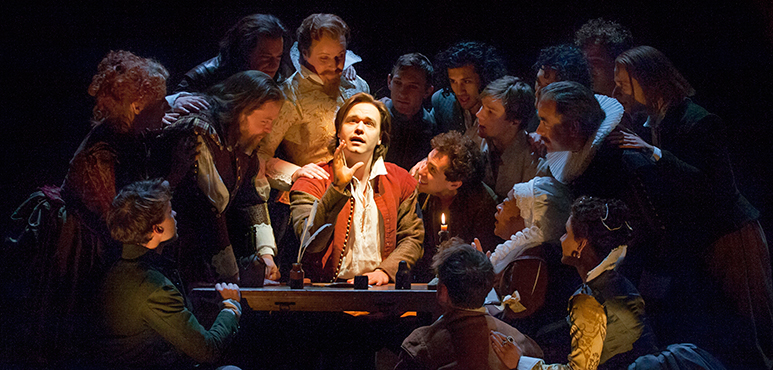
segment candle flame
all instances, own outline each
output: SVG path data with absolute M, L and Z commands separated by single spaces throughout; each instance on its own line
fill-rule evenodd
M 441 213 L 441 224 L 446 224 L 445 214 L 443 213 Z

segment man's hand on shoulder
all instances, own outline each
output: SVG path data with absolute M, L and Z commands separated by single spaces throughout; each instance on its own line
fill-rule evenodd
M 325 163 L 310 163 L 301 167 L 293 173 L 292 178 L 293 182 L 297 181 L 298 178 L 303 177 L 311 178 L 312 179 L 325 180 L 329 179 L 329 174 L 320 166 Z

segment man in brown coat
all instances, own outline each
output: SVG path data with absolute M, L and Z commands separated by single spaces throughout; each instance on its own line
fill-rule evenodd
M 490 343 L 493 338 L 505 338 L 506 346 L 516 346 L 523 354 L 530 353 L 535 356 L 542 356 L 542 351 L 534 341 L 507 324 L 487 314 L 483 305 L 485 297 L 492 287 L 494 276 L 493 267 L 484 254 L 454 237 L 449 245 L 435 256 L 434 267 L 437 272 L 439 281 L 437 293 L 439 303 L 446 311 L 436 322 L 429 326 L 418 328 L 404 340 L 396 370 L 417 369 L 506 369 L 495 354 Z

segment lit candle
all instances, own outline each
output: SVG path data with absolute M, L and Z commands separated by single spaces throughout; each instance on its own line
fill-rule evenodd
M 446 225 L 446 220 L 445 215 L 443 212 L 441 215 L 441 231 L 447 231 L 448 227 L 447 223 Z

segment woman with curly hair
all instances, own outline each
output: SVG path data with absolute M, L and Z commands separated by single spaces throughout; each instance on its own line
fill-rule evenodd
M 93 112 L 93 127 L 72 158 L 68 172 L 61 187 L 44 187 L 29 198 L 11 217 L 26 221 L 24 232 L 17 242 L 19 249 L 26 248 L 19 262 L 29 267 L 20 274 L 20 281 L 29 285 L 30 294 L 26 295 L 22 304 L 27 310 L 21 317 L 26 326 L 30 346 L 40 361 L 56 362 L 70 358 L 77 343 L 78 331 L 86 326 L 88 305 L 98 281 L 106 270 L 120 255 L 120 245 L 110 237 L 105 219 L 117 189 L 145 177 L 145 147 L 142 143 L 139 126 L 152 122 L 160 123 L 162 112 L 160 103 L 165 95 L 168 72 L 158 62 L 137 56 L 127 51 L 111 51 L 100 63 L 87 92 L 97 100 Z
M 562 263 L 575 267 L 583 283 L 570 299 L 568 320 L 571 326 L 571 349 L 567 364 L 544 364 L 542 360 L 521 356 L 517 347 L 498 337 L 492 337 L 492 344 L 495 352 L 509 368 L 557 370 L 568 369 L 578 370 L 613 369 L 725 369 L 709 353 L 689 343 L 671 345 L 664 351 L 658 352 L 655 336 L 645 314 L 643 299 L 631 282 L 617 271 L 625 256 L 632 229 L 628 222 L 629 216 L 628 208 L 622 201 L 583 196 L 573 203 L 570 216 L 566 223 L 566 233 L 561 237 L 562 251 Z
M 139 140 L 138 129 L 134 124 L 145 119 L 135 120 L 143 111 L 143 117 L 152 116 L 151 111 L 159 112 L 160 104 L 165 94 L 168 72 L 156 61 L 139 57 L 127 51 L 111 51 L 100 63 L 89 87 L 89 94 L 97 99 L 93 112 L 93 128 L 81 144 L 70 163 L 70 168 L 62 186 L 62 196 L 71 211 L 77 209 L 90 229 L 100 231 L 104 230 L 104 218 L 118 189 L 145 176 L 145 154 L 144 147 Z

